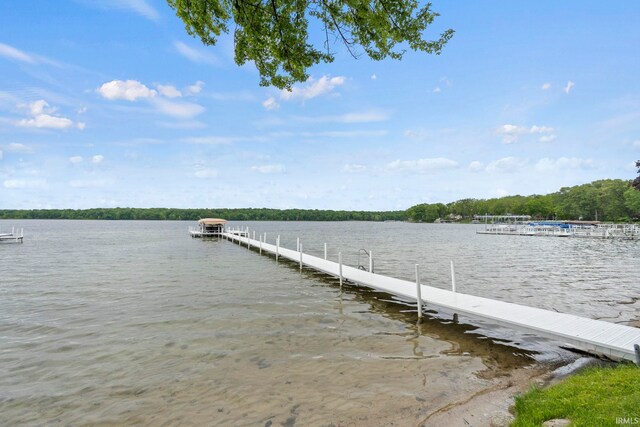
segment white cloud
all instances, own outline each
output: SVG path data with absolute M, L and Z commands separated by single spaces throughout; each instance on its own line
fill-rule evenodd
M 77 164 L 82 162 L 83 160 L 84 159 L 80 156 L 73 156 L 69 158 L 69 161 L 74 164 Z
M 563 89 L 566 94 L 570 94 L 569 93 L 575 85 L 574 82 L 570 81 L 569 80 L 567 84 Z
M 73 124 L 72 120 L 62 117 L 57 117 L 46 114 L 42 114 L 31 119 L 23 119 L 17 122 L 16 125 L 21 127 L 36 128 L 64 129 L 71 127 Z
M 242 140 L 242 138 L 235 137 L 215 136 L 205 136 L 203 137 L 190 137 L 181 139 L 182 142 L 192 144 L 215 145 L 228 144 Z
M 100 163 L 104 160 L 104 156 L 100 154 L 92 156 L 92 163 L 96 164 Z
M 157 86 L 158 92 L 162 95 L 166 97 L 171 98 L 181 97 L 182 93 L 175 87 L 170 85 L 162 85 L 158 84 Z
M 471 172 L 479 172 L 483 170 L 484 169 L 484 165 L 482 162 L 478 161 L 472 161 L 469 165 L 468 167 Z
M 13 179 L 3 181 L 3 186 L 8 189 L 39 189 L 46 188 L 47 184 L 46 180 L 33 180 Z
M 9 152 L 24 153 L 31 153 L 33 152 L 32 148 L 20 143 L 10 143 L 4 146 L 4 148 Z
M 535 125 L 530 128 L 529 132 L 533 134 L 534 133 L 540 133 L 538 134 L 546 133 L 550 133 L 554 131 L 554 129 L 550 127 L 542 126 L 537 126 Z
M 154 98 L 152 103 L 159 112 L 178 118 L 191 118 L 204 112 L 205 108 L 198 104 L 187 102 L 175 102 L 160 98 Z
M 197 177 L 200 178 L 214 178 L 218 176 L 218 171 L 214 169 L 210 168 L 200 168 L 193 174 Z
M 55 109 L 49 107 L 49 104 L 44 100 L 37 100 L 28 105 L 29 110 L 31 114 L 31 115 L 35 116 L 46 113 L 54 113 Z
M 542 172 L 555 172 L 570 169 L 578 169 L 585 170 L 594 169 L 596 166 L 592 159 L 570 158 L 562 157 L 557 159 L 543 158 L 538 161 L 535 166 L 535 170 Z
M 438 86 L 437 86 L 431 91 L 434 93 L 439 93 L 441 92 L 441 88 Z
M 458 167 L 458 163 L 450 159 L 439 157 L 441 158 L 427 158 L 415 160 L 408 160 L 406 161 L 396 160 L 388 164 L 386 168 L 391 171 L 406 171 L 422 173 L 426 173 L 439 170 L 453 169 Z
M 486 171 L 492 173 L 512 173 L 517 172 L 528 164 L 528 160 L 521 159 L 514 157 L 506 157 L 491 162 L 486 166 Z
M 0 56 L 8 59 L 15 60 L 28 63 L 33 64 L 37 63 L 36 59 L 32 56 L 22 51 L 11 46 L 6 44 L 0 43 Z
M 135 80 L 128 80 L 124 81 L 120 80 L 113 80 L 102 85 L 97 91 L 105 98 L 111 100 L 123 99 L 130 101 L 136 101 L 137 99 L 152 98 L 158 95 L 155 90 L 149 88 L 140 82 Z
M 19 107 L 27 110 L 29 115 L 33 116 L 32 118 L 19 120 L 14 123 L 15 125 L 20 127 L 35 128 L 66 129 L 74 125 L 73 121 L 67 118 L 51 115 L 57 110 L 51 106 L 44 100 L 38 100 L 26 105 L 19 105 Z
M 539 138 L 539 141 L 545 143 L 554 141 L 556 139 L 556 135 L 550 134 L 552 135 L 545 135 Z
M 304 86 L 293 86 L 290 91 L 285 89 L 280 91 L 280 98 L 287 101 L 292 100 L 306 100 L 332 93 L 336 87 L 344 84 L 347 78 L 342 76 L 332 77 L 324 76 L 317 80 L 312 77 L 307 80 Z
M 205 84 L 205 83 L 201 81 L 198 81 L 192 85 L 187 86 L 185 89 L 186 94 L 189 95 L 195 95 L 200 94 L 202 90 Z
M 285 170 L 284 166 L 280 164 L 272 164 L 270 165 L 252 166 L 250 170 L 264 174 L 279 174 L 284 172 Z
M 370 80 L 376 80 L 377 78 L 376 74 L 372 74 L 370 78 L 372 79 Z
M 345 164 L 342 170 L 343 172 L 352 173 L 356 173 L 363 172 L 368 168 L 364 165 L 358 164 Z
M 173 44 L 178 53 L 180 53 L 182 56 L 195 63 L 216 65 L 220 62 L 217 57 L 212 54 L 208 52 L 193 48 L 180 41 L 175 41 Z
M 547 82 L 545 83 L 541 86 L 542 91 L 543 90 L 547 90 L 551 88 L 551 84 Z
M 271 97 L 266 100 L 262 102 L 262 106 L 267 110 L 271 110 L 278 109 L 280 106 L 273 96 Z
M 77 124 L 76 122 L 76 127 L 80 130 L 84 130 L 86 126 L 86 123 L 82 122 L 78 122 Z
M 538 126 L 534 125 L 529 128 L 523 126 L 519 126 L 510 124 L 505 124 L 496 129 L 496 133 L 502 136 L 502 142 L 505 144 L 511 144 L 519 140 L 521 136 L 529 134 L 548 134 L 554 131 L 554 129 L 550 127 L 544 126 Z

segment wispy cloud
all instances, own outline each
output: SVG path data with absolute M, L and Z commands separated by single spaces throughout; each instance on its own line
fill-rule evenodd
M 81 180 L 73 180 L 69 181 L 69 186 L 75 188 L 98 188 L 107 186 L 109 183 L 109 181 L 103 179 L 87 180 L 79 179 Z
M 43 189 L 47 187 L 47 180 L 37 179 L 32 180 L 26 179 L 10 179 L 8 180 L 4 180 L 3 184 L 4 188 L 11 189 Z
M 551 88 L 551 84 L 547 82 L 545 83 L 543 83 L 542 87 L 541 85 L 541 90 L 545 90 L 545 91 Z
M 551 127 L 534 125 L 530 127 L 513 125 L 511 124 L 505 124 L 496 129 L 496 133 L 502 137 L 502 142 L 505 144 L 511 144 L 517 142 L 522 135 L 537 134 L 541 134 L 543 135 L 539 140 L 542 142 L 549 142 L 555 140 L 555 135 L 550 134 L 555 130 Z
M 342 169 L 343 172 L 350 173 L 358 173 L 366 171 L 367 167 L 365 165 L 359 164 L 345 164 Z
M 104 156 L 100 154 L 92 156 L 92 163 L 96 164 L 101 163 L 105 160 Z
M 268 111 L 278 109 L 280 106 L 278 102 L 276 101 L 274 97 L 271 97 L 266 100 L 262 102 L 262 106 Z
M 6 44 L 0 43 L 0 57 L 3 57 L 7 59 L 14 60 L 31 64 L 35 64 L 38 62 L 35 57 L 24 52 L 18 49 Z
M 484 165 L 482 162 L 478 161 L 473 161 L 469 164 L 468 169 L 472 172 L 479 172 L 483 170 L 484 170 Z
M 596 166 L 592 159 L 585 159 L 573 157 L 571 158 L 561 157 L 556 159 L 548 158 L 543 158 L 538 161 L 535 166 L 535 170 L 542 172 L 556 172 L 571 169 L 580 169 L 585 170 L 594 169 Z
M 196 63 L 200 64 L 219 65 L 220 61 L 216 56 L 209 52 L 202 49 L 198 49 L 191 47 L 184 43 L 179 41 L 176 41 L 172 44 L 178 53 L 190 61 Z
M 280 91 L 280 99 L 287 101 L 293 101 L 298 100 L 303 101 L 334 93 L 334 89 L 344 84 L 347 78 L 343 76 L 329 77 L 325 75 L 318 79 L 310 78 L 302 85 L 295 86 L 288 90 L 284 89 Z
M 390 171 L 404 171 L 422 173 L 426 173 L 457 168 L 459 166 L 458 162 L 445 158 L 440 157 L 438 158 L 426 158 L 414 160 L 395 160 L 387 165 L 386 169 Z
M 572 89 L 575 85 L 574 82 L 570 81 L 568 81 L 568 82 L 564 88 L 563 87 L 563 91 L 567 94 L 569 94 Z
M 189 102 L 177 102 L 155 97 L 150 103 L 155 106 L 158 111 L 164 114 L 178 118 L 186 118 L 184 119 L 192 118 L 204 112 L 205 108 L 198 104 Z
M 164 96 L 169 98 L 173 98 L 182 97 L 182 93 L 175 87 L 171 85 L 163 85 L 159 84 L 155 87 L 157 87 L 159 93 Z
M 339 115 L 329 116 L 315 116 L 311 117 L 305 116 L 296 116 L 293 118 L 301 122 L 316 123 L 363 123 L 380 122 L 388 120 L 390 116 L 388 113 L 381 111 L 366 111 L 360 112 L 347 113 Z
M 284 165 L 278 164 L 270 164 L 268 165 L 252 166 L 251 169 L 253 171 L 264 174 L 279 174 L 284 173 L 285 169 Z
M 7 152 L 22 153 L 26 154 L 34 152 L 32 148 L 21 143 L 10 143 L 3 146 L 3 147 Z
M 83 157 L 81 156 L 73 156 L 69 158 L 69 161 L 74 164 L 78 164 L 82 162 L 83 161 Z
M 110 10 L 122 10 L 135 13 L 149 20 L 156 21 L 160 18 L 158 11 L 145 0 L 75 0 L 86 6 L 94 8 Z
M 505 157 L 491 162 L 486 166 L 486 171 L 492 173 L 514 173 L 520 171 L 528 165 L 528 160 L 514 157 Z

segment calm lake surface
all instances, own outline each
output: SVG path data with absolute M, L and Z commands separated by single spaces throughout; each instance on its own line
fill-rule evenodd
M 187 233 L 188 222 L 106 221 L 0 221 L 0 231 L 16 226 L 26 228 L 24 244 L 0 244 L 0 425 L 286 425 L 416 425 L 433 411 L 473 395 L 513 371 L 570 360 L 576 356 L 557 347 L 557 343 L 466 319 L 453 324 L 450 314 L 438 313 L 416 326 L 415 306 L 377 292 L 348 285 L 341 291 L 335 279 L 309 271 L 298 272 L 297 265 L 257 254 L 226 241 L 191 239 Z M 475 235 L 475 225 L 338 222 L 237 222 L 229 224 L 267 233 L 269 243 L 280 233 L 282 246 L 294 248 L 299 236 L 306 252 L 321 255 L 326 241 L 331 260 L 341 251 L 346 264 L 357 266 L 360 247 L 373 251 L 376 273 L 413 280 L 414 264 L 421 264 L 422 283 L 449 288 L 449 260 L 456 261 L 457 291 L 620 323 L 637 321 L 640 291 L 640 242 L 529 237 Z

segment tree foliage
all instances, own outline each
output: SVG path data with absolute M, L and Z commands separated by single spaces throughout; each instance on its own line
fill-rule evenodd
M 548 195 L 512 196 L 490 199 L 464 199 L 444 205 L 440 204 L 420 204 L 407 209 L 407 216 L 409 220 L 419 222 L 432 222 L 438 218 L 444 219 L 450 215 L 460 215 L 466 219 L 471 219 L 475 215 L 491 214 L 496 215 L 512 214 L 521 215 L 528 215 L 540 219 L 592 220 L 611 221 L 624 221 L 640 218 L 640 191 L 636 191 L 627 180 L 600 180 L 587 184 L 562 188 L 557 192 Z
M 407 219 L 405 211 L 390 211 L 376 212 L 354 211 L 314 210 L 291 209 L 283 210 L 262 208 L 258 209 L 247 208 L 231 209 L 190 209 L 168 208 L 98 208 L 81 210 L 65 209 L 29 210 L 0 210 L 0 219 L 72 219 L 95 220 L 197 220 L 201 218 L 212 217 L 224 218 L 228 220 L 291 221 L 376 221 L 395 220 L 399 221 Z
M 249 61 L 253 61 L 260 74 L 260 85 L 265 86 L 272 85 L 279 88 L 291 88 L 292 83 L 306 81 L 308 68 L 321 62 L 333 62 L 335 53 L 331 51 L 332 42 L 341 42 L 354 57 L 358 57 L 360 48 L 372 59 L 379 60 L 386 58 L 401 59 L 407 48 L 437 55 L 453 34 L 453 29 L 446 30 L 435 40 L 423 39 L 423 33 L 439 14 L 431 10 L 431 4 L 420 6 L 419 0 L 166 0 L 186 26 L 186 30 L 191 36 L 199 37 L 205 45 L 215 45 L 221 34 L 230 32 L 233 25 L 236 64 L 242 65 Z M 315 44 L 311 38 L 320 38 Z
M 635 189 L 640 191 L 640 176 L 639 176 L 635 178 L 635 179 L 632 183 L 632 185 Z M 639 160 L 637 161 L 636 162 L 636 168 L 638 168 L 638 172 L 640 175 L 640 160 Z

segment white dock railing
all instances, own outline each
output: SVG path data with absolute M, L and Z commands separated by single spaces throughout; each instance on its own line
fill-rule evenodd
M 5 232 L 7 233 L 3 232 L 0 231 L 0 242 L 15 242 L 22 243 L 24 238 L 24 230 L 23 228 L 19 229 L 12 227 L 11 233 Z
M 416 267 L 416 283 L 390 277 L 342 264 L 342 253 L 338 253 L 338 262 L 303 253 L 301 244 L 297 244 L 299 251 L 280 247 L 280 236 L 276 236 L 276 245 L 266 243 L 266 233 L 259 236 L 259 240 L 251 239 L 248 230 L 244 234 L 228 232 L 223 233 L 223 238 L 245 245 L 250 249 L 275 255 L 276 261 L 281 257 L 299 264 L 301 271 L 304 266 L 338 278 L 341 286 L 345 280 L 418 302 L 418 316 L 422 317 L 422 303 L 459 314 L 467 315 L 472 318 L 487 320 L 492 323 L 564 342 L 575 348 L 591 353 L 618 359 L 632 360 L 640 366 L 640 328 L 628 326 L 496 300 L 456 292 L 453 262 L 451 266 L 452 278 L 452 290 L 446 290 L 421 284 L 418 264 Z

